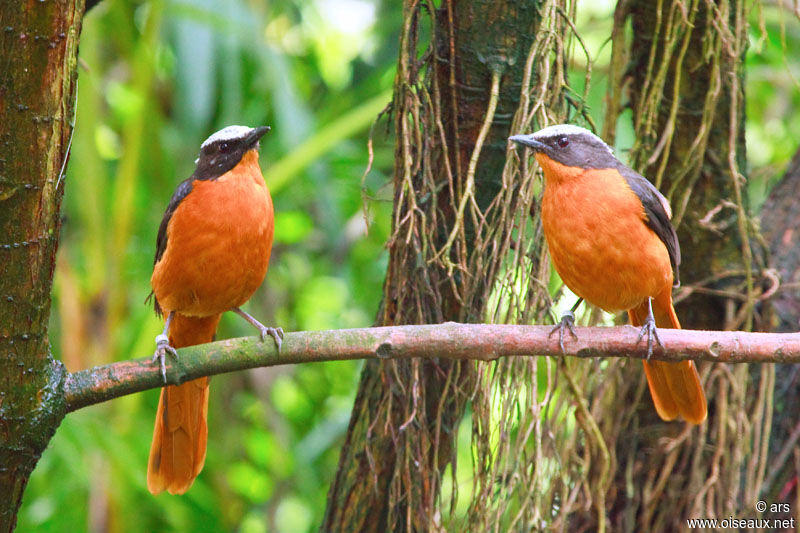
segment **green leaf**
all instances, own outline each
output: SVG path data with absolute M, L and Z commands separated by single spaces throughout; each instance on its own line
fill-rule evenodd
M 253 503 L 259 503 L 266 502 L 272 494 L 273 488 L 273 484 L 266 474 L 258 470 L 248 463 L 244 462 L 237 462 L 230 467 L 227 476 L 228 482 L 233 490 L 246 498 Z
M 313 228 L 313 223 L 309 215 L 302 211 L 295 210 L 293 211 L 277 211 L 275 214 L 275 242 L 287 244 L 291 244 L 299 242 L 305 239 L 311 232 Z

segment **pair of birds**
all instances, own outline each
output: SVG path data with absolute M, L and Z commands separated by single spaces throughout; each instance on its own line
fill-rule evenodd
M 564 283 L 581 298 L 610 312 L 627 311 L 632 325 L 643 326 L 641 336 L 648 335 L 648 351 L 658 339 L 656 327 L 681 328 L 672 305 L 671 292 L 680 262 L 680 250 L 668 202 L 649 181 L 621 163 L 602 140 L 584 128 L 566 124 L 545 128 L 533 134 L 512 136 L 509 140 L 531 148 L 546 177 L 542 209 L 543 228 L 553 262 Z M 177 348 L 212 341 L 222 312 L 234 311 L 256 327 L 264 340 L 269 334 L 280 348 L 283 330 L 265 326 L 239 308 L 250 298 L 266 276 L 274 233 L 273 204 L 258 163 L 259 140 L 270 129 L 229 126 L 211 135 L 202 145 L 194 173 L 176 188 L 159 227 L 151 287 L 156 312 L 166 317 L 163 333 L 157 336 L 154 360 L 158 360 L 166 382 L 165 357 Z M 148 466 L 147 485 L 150 492 L 183 493 L 189 489 L 205 462 L 207 435 L 208 377 L 165 387 L 161 393 Z M 679 417 L 699 425 L 706 417 L 706 400 L 693 361 L 675 363 L 644 361 L 646 375 L 657 413 L 666 421 Z M 565 331 L 573 335 L 572 312 L 566 313 L 558 327 L 561 345 Z

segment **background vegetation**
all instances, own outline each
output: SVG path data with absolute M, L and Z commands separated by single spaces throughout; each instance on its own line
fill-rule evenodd
M 359 0 L 296 0 L 284 2 L 189 0 L 105 0 L 84 18 L 76 126 L 68 172 L 51 329 L 54 352 L 72 369 L 149 354 L 160 323 L 143 301 L 148 292 L 157 223 L 176 184 L 191 173 L 199 145 L 208 134 L 227 124 L 270 125 L 274 130 L 262 141 L 262 166 L 276 206 L 276 244 L 267 281 L 248 306 L 255 315 L 288 330 L 340 328 L 371 325 L 378 307 L 386 261 L 383 245 L 388 235 L 391 205 L 386 186 L 392 167 L 393 143 L 385 120 L 375 126 L 373 170 L 361 181 L 368 162 L 367 139 L 372 122 L 389 100 L 395 69 L 401 12 L 399 2 Z M 19 531 L 311 531 L 320 523 L 357 384 L 358 363 L 328 363 L 249 372 L 213 378 L 207 466 L 187 496 L 150 496 L 145 487 L 145 470 L 158 392 L 135 395 L 69 415 L 32 476 L 20 520 Z M 788 9 L 764 6 L 751 12 L 751 42 L 747 64 L 748 185 L 757 210 L 796 149 L 800 131 L 800 24 Z M 587 104 L 598 125 L 602 120 L 613 2 L 586 2 L 579 6 L 578 31 L 586 43 L 593 65 Z M 633 144 L 629 115 L 621 116 L 616 141 L 621 154 Z M 223 337 L 253 334 L 243 322 L 226 316 L 218 334 Z M 573 87 L 582 87 L 587 58 L 575 52 Z M 460 446 L 462 473 L 469 473 L 469 446 Z M 463 439 L 468 442 L 470 428 L 462 424 Z

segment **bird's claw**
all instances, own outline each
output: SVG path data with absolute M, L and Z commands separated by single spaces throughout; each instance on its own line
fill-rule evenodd
M 167 384 L 166 369 L 165 361 L 167 352 L 177 359 L 178 355 L 176 349 L 169 345 L 169 338 L 163 333 L 156 336 L 155 340 L 156 344 L 156 349 L 152 359 L 153 363 L 157 360 L 159 361 L 161 373 L 164 383 Z
M 637 344 L 642 340 L 645 335 L 647 335 L 647 351 L 646 360 L 649 361 L 653 351 L 653 338 L 658 346 L 663 348 L 663 345 L 658 335 L 657 329 L 655 321 L 652 317 L 648 317 L 639 332 L 637 339 Z
M 564 341 L 564 331 L 567 330 L 572 338 L 576 341 L 578 338 L 575 329 L 575 317 L 573 311 L 567 311 L 562 314 L 560 322 L 550 331 L 548 338 L 550 338 L 557 330 L 559 335 L 559 345 L 562 352 L 565 352 Z
M 253 326 L 259 330 L 260 334 L 260 338 L 262 342 L 265 341 L 267 335 L 270 335 L 274 339 L 279 354 L 280 352 L 284 335 L 283 329 L 279 327 L 275 328 L 265 326 L 260 322 L 239 307 L 233 307 L 231 310 L 243 318 Z
M 275 341 L 277 348 L 279 354 L 280 352 L 284 335 L 283 329 L 279 327 L 275 328 L 271 327 L 262 326 L 259 327 L 261 342 L 265 341 L 267 335 L 271 336 Z

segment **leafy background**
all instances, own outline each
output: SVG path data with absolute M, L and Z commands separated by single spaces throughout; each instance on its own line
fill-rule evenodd
M 372 123 L 391 98 L 402 3 L 376 0 L 290 0 L 282 3 L 251 0 L 105 0 L 85 17 L 81 42 L 77 118 L 66 180 L 63 229 L 55 281 L 51 333 L 54 352 L 71 370 L 149 354 L 161 325 L 143 301 L 148 293 L 157 225 L 175 185 L 191 173 L 199 145 L 209 133 L 229 124 L 270 125 L 273 130 L 262 140 L 261 163 L 276 206 L 276 242 L 266 282 L 246 307 L 256 316 L 290 331 L 370 326 L 380 301 L 391 209 L 389 182 L 393 152 L 390 123 L 384 118 L 374 125 L 374 163 L 363 180 L 368 161 L 367 141 Z M 66 418 L 32 476 L 20 516 L 19 531 L 313 531 L 320 522 L 358 381 L 358 363 L 341 362 L 260 369 L 213 378 L 210 403 L 208 456 L 205 469 L 186 496 L 150 496 L 145 487 L 145 471 L 158 393 L 154 390 L 79 411 Z M 747 62 L 749 187 L 756 210 L 797 148 L 800 128 L 800 25 L 790 10 L 767 5 L 751 10 L 751 42 Z M 577 25 L 593 64 L 588 102 L 597 125 L 601 125 L 614 2 L 582 2 Z M 221 323 L 220 338 L 253 334 L 245 322 L 226 316 Z M 463 425 L 459 477 L 468 492 L 469 430 Z M 633 137 L 628 114 L 618 124 L 617 148 L 623 159 Z M 578 49 L 574 54 L 575 87 L 581 88 L 587 57 Z

